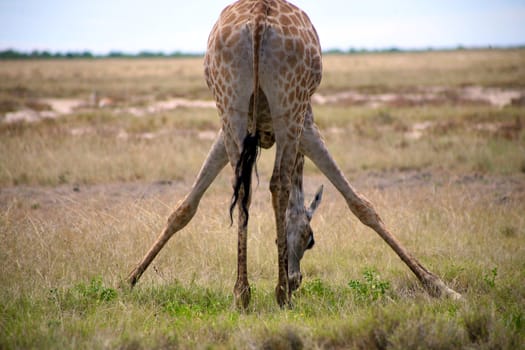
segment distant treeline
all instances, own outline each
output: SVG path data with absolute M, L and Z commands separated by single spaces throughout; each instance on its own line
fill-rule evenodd
M 490 50 L 521 49 L 525 49 L 525 45 L 511 46 L 490 46 L 468 47 L 460 45 L 454 47 L 448 47 L 436 48 L 432 47 L 424 48 L 416 48 L 410 49 L 394 47 L 387 48 L 373 49 L 368 49 L 364 48 L 360 49 L 356 48 L 351 48 L 347 50 L 335 49 L 324 50 L 322 54 L 355 54 L 378 53 L 399 53 L 406 52 L 406 53 L 417 52 L 447 51 L 476 50 Z
M 89 51 L 84 51 L 78 52 L 74 51 L 66 52 L 52 52 L 44 50 L 44 51 L 35 50 L 30 52 L 24 52 L 10 49 L 6 50 L 0 51 L 0 59 L 77 59 L 108 58 L 160 58 L 164 57 L 168 58 L 175 57 L 196 57 L 204 55 L 201 54 L 177 52 L 169 53 L 149 51 L 142 51 L 138 53 L 129 53 L 118 51 L 112 51 L 107 54 L 94 54 Z
M 166 53 L 159 51 L 142 51 L 138 53 L 128 53 L 120 51 L 112 51 L 106 54 L 94 54 L 89 51 L 83 51 L 79 52 L 75 51 L 65 52 L 52 52 L 45 50 L 42 51 L 36 50 L 29 52 L 18 51 L 11 49 L 0 51 L 0 60 L 15 59 L 83 59 L 106 58 L 170 58 L 199 57 L 204 55 L 204 53 L 186 53 L 178 51 L 171 53 Z M 493 49 L 524 49 L 525 45 L 520 46 L 506 47 L 495 47 L 491 46 L 474 48 L 459 46 L 452 48 L 439 48 L 413 49 L 401 49 L 396 47 L 379 49 L 359 49 L 351 48 L 347 50 L 335 49 L 325 50 L 323 54 L 353 54 L 376 53 L 418 52 L 433 51 L 468 50 Z

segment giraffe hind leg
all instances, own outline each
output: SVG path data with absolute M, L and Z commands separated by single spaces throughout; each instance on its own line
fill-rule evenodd
M 251 291 L 248 279 L 247 262 L 247 238 L 248 232 L 247 228 L 248 212 L 251 201 L 251 196 L 246 196 L 243 187 L 239 190 L 238 215 L 238 262 L 237 279 L 233 290 L 236 307 L 241 310 L 246 310 L 249 305 L 251 297 Z
M 238 230 L 237 263 L 237 277 L 233 291 L 235 303 L 238 308 L 244 310 L 248 308 L 251 295 L 247 272 L 247 236 L 250 201 L 251 199 L 251 182 L 252 174 L 258 152 L 258 134 L 253 135 L 247 134 L 246 124 L 246 115 L 242 113 L 229 113 L 227 118 L 223 118 L 228 121 L 222 126 L 225 131 L 225 143 L 226 149 L 233 172 L 232 184 L 233 186 L 233 193 L 230 208 L 230 218 L 233 224 L 233 212 L 236 205 L 238 208 Z

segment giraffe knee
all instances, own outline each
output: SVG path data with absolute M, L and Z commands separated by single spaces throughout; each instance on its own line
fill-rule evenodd
M 358 195 L 358 200 L 353 203 L 348 203 L 351 210 L 358 218 L 361 222 L 367 226 L 374 228 L 382 225 L 382 221 L 380 217 L 375 209 L 373 205 L 367 198 L 362 195 Z
M 195 214 L 197 209 L 197 205 L 184 200 L 178 204 L 176 208 L 168 218 L 167 226 L 173 233 L 183 228 L 192 219 Z

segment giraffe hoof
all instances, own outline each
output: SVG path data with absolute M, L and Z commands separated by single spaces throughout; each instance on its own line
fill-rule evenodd
M 446 285 L 440 278 L 434 277 L 425 282 L 424 284 L 429 294 L 435 297 L 444 297 L 449 298 L 453 300 L 462 300 L 462 295 Z
M 275 292 L 277 302 L 280 307 L 283 308 L 288 305 L 290 301 L 289 294 L 285 287 L 283 286 L 277 285 Z
M 464 300 L 461 294 L 452 289 L 448 287 L 441 293 L 443 294 L 448 298 L 452 299 L 450 300 L 460 301 Z
M 127 278 L 127 282 L 130 288 L 132 289 L 136 284 L 137 283 L 139 278 L 140 278 L 140 274 L 137 270 L 136 267 L 128 276 Z
M 247 310 L 250 302 L 251 296 L 251 290 L 249 285 L 247 286 L 239 287 L 235 286 L 234 291 L 234 298 L 237 309 L 242 310 Z

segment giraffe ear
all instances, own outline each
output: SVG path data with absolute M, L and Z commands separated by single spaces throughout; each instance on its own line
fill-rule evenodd
M 318 207 L 319 206 L 322 199 L 323 189 L 324 188 L 322 184 L 317 191 L 307 211 L 308 219 L 309 217 L 310 221 L 315 211 Z

